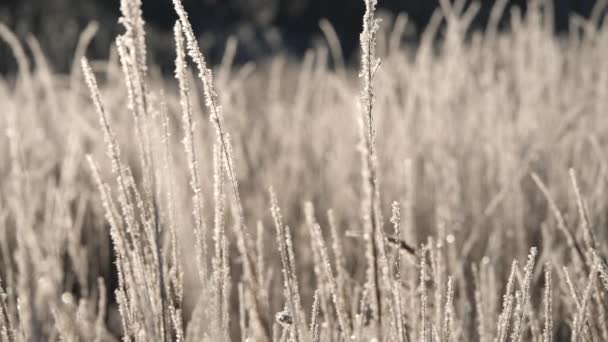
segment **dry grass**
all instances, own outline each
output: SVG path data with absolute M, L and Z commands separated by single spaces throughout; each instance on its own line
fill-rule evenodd
M 123 32 L 109 61 L 83 61 L 69 76 L 54 75 L 33 37 L 28 40 L 34 64 L 19 40 L 0 23 L 0 38 L 10 46 L 19 64 L 18 78 L 0 80 L 1 119 L 0 163 L 0 340 L 5 341 L 65 340 L 70 341 L 221 341 L 225 340 L 276 341 L 592 341 L 608 340 L 607 191 L 608 99 L 608 28 L 599 24 L 600 8 L 589 22 L 575 17 L 570 35 L 553 36 L 549 6 L 534 0 L 525 16 L 513 10 L 508 31 L 496 30 L 505 1 L 498 2 L 487 32 L 466 34 L 478 6 L 444 0 L 416 50 L 400 45 L 407 18 L 379 22 L 375 15 L 376 0 L 365 0 L 359 78 L 347 67 L 330 23 L 320 23 L 329 45 L 311 50 L 299 64 L 280 55 L 262 64 L 233 65 L 235 42 L 229 43 L 223 63 L 213 71 L 207 64 L 179 0 L 175 0 L 176 80 L 164 79 L 148 64 L 140 0 L 122 0 L 121 5 Z M 83 34 L 74 57 L 79 61 L 97 28 L 91 25 Z

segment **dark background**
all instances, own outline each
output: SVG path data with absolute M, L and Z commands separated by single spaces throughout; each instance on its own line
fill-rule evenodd
M 185 6 L 202 46 L 212 63 L 219 61 L 227 36 L 234 35 L 240 39 L 237 62 L 262 58 L 280 49 L 298 57 L 320 37 L 319 20 L 326 17 L 335 27 L 347 56 L 355 51 L 364 8 L 363 0 L 182 0 Z M 122 31 L 117 21 L 119 14 L 119 0 L 0 0 L 0 21 L 7 25 L 22 38 L 31 32 L 38 38 L 55 71 L 67 71 L 71 63 L 72 55 L 80 32 L 92 19 L 100 23 L 100 29 L 87 54 L 94 58 L 106 58 L 115 35 Z M 171 32 L 176 19 L 171 0 L 143 0 L 143 6 L 151 58 L 169 72 L 173 57 Z M 438 4 L 437 0 L 379 0 L 379 7 L 387 13 L 396 14 L 402 12 L 407 13 L 413 28 L 412 43 L 423 29 Z M 574 13 L 585 16 L 589 15 L 596 0 L 554 0 L 556 32 L 562 32 L 567 29 L 569 16 Z M 14 62 L 5 44 L 0 41 L 0 74 L 14 70 Z M 481 0 L 482 9 L 475 21 L 475 27 L 483 29 L 494 0 Z M 525 11 L 526 0 L 511 0 L 510 6 L 519 5 Z

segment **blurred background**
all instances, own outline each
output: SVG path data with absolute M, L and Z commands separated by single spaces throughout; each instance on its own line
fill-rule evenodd
M 238 38 L 239 46 L 236 62 L 256 60 L 279 51 L 298 57 L 322 38 L 318 23 L 323 17 L 332 22 L 348 59 L 356 49 L 363 11 L 363 0 L 183 0 L 202 46 L 212 63 L 217 62 L 222 54 L 227 37 L 232 35 Z M 119 0 L 0 0 L 0 20 L 23 39 L 30 33 L 38 38 L 55 71 L 66 72 L 71 64 L 72 56 L 65 52 L 74 50 L 80 33 L 90 21 L 99 22 L 99 31 L 88 52 L 92 58 L 107 58 L 113 39 L 121 29 L 117 21 L 119 14 Z M 148 42 L 153 62 L 158 64 L 165 73 L 171 71 L 173 44 L 171 32 L 176 17 L 170 0 L 145 0 L 143 5 L 145 18 L 147 22 Z M 407 13 L 410 25 L 406 37 L 414 45 L 438 4 L 438 0 L 379 0 L 380 15 L 389 20 L 399 13 Z M 569 18 L 573 13 L 588 18 L 597 0 L 547 0 L 554 2 L 556 32 L 563 32 L 568 28 Z M 483 28 L 495 0 L 481 0 L 481 9 L 473 24 L 476 29 Z M 14 70 L 15 66 L 6 46 L 0 43 L 0 73 L 5 74 Z M 508 6 L 519 6 L 525 12 L 526 0 L 511 0 Z

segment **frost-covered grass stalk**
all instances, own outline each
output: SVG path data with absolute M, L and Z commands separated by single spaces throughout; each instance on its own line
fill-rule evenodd
M 365 0 L 366 11 L 363 20 L 363 30 L 360 36 L 361 52 L 361 64 L 359 76 L 362 80 L 361 107 L 361 117 L 359 121 L 360 143 L 359 147 L 362 161 L 362 211 L 364 227 L 363 228 L 366 241 L 366 257 L 368 262 L 367 281 L 371 294 L 371 307 L 374 319 L 381 325 L 382 319 L 382 310 L 380 280 L 379 247 L 383 241 L 382 222 L 379 212 L 379 192 L 376 166 L 375 145 L 374 110 L 375 94 L 373 82 L 381 61 L 376 58 L 376 37 L 379 27 L 379 19 L 375 18 L 376 0 Z

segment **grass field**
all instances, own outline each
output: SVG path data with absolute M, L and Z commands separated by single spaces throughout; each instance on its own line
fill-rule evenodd
M 555 36 L 548 2 L 531 1 L 525 16 L 516 9 L 503 14 L 505 1 L 498 1 L 485 32 L 468 30 L 478 6 L 443 0 L 416 48 L 401 44 L 408 23 L 405 16 L 377 21 L 374 0 L 365 0 L 367 11 L 362 21 L 360 64 L 345 63 L 331 23 L 320 23 L 327 42 L 308 52 L 301 61 L 280 55 L 261 62 L 236 65 L 232 62 L 239 42 L 229 40 L 222 65 L 208 66 L 179 0 L 173 0 L 179 19 L 175 26 L 175 78 L 163 76 L 147 57 L 140 0 L 121 0 L 121 22 L 124 26 L 108 61 L 86 60 L 86 47 L 96 33 L 93 24 L 83 32 L 74 56 L 74 66 L 70 75 L 53 74 L 34 36 L 21 42 L 0 22 L 0 41 L 9 45 L 20 68 L 16 77 L 0 78 L 0 187 L 0 341 L 400 341 L 608 341 L 608 195 L 608 27 L 601 24 L 602 7 L 590 19 L 572 18 L 569 34 Z

